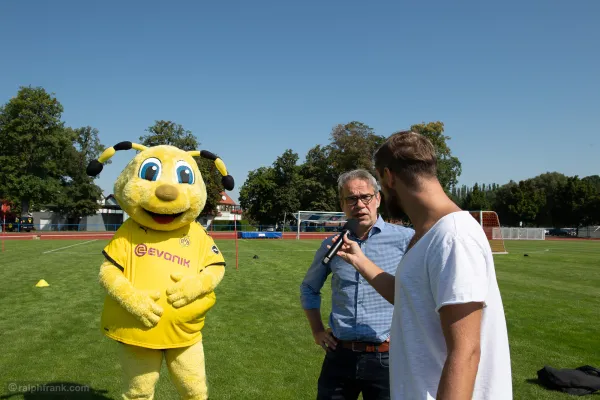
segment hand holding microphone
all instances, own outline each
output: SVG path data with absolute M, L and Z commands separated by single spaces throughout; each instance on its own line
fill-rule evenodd
M 327 246 L 329 250 L 325 255 L 322 261 L 324 265 L 328 265 L 335 256 L 338 255 L 348 262 L 354 265 L 354 261 L 363 254 L 360 247 L 357 243 L 351 240 L 347 239 L 346 235 L 351 232 L 353 232 L 358 225 L 358 221 L 352 219 L 348 220 L 339 234 L 333 238 L 333 242 L 331 246 Z

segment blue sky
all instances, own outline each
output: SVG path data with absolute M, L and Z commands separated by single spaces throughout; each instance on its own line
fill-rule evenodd
M 99 129 L 102 142 L 109 146 L 123 140 L 136 141 L 156 119 L 173 120 L 194 133 L 204 148 L 221 156 L 236 181 L 235 200 L 249 170 L 270 164 L 289 147 L 303 160 L 309 147 L 328 143 L 332 126 L 354 120 L 364 122 L 385 136 L 418 122 L 444 121 L 452 150 L 464 165 L 459 184 L 500 183 L 528 178 L 549 171 L 584 176 L 600 173 L 600 23 L 600 2 L 596 0 L 483 2 L 479 1 L 374 2 L 356 1 L 239 1 L 217 2 L 183 1 L 25 1 L 7 0 L 0 2 L 0 104 L 8 101 L 22 85 L 40 86 L 55 94 L 64 107 L 63 120 L 72 128 L 89 125 Z M 107 194 L 112 192 L 113 182 L 134 153 L 119 152 L 97 181 Z

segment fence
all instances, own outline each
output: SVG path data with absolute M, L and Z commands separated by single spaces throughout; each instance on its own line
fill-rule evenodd
M 212 231 L 216 232 L 221 231 L 232 232 L 235 230 L 240 231 L 251 232 L 255 231 L 262 232 L 267 232 L 282 231 L 281 227 L 277 228 L 273 225 L 264 225 L 242 224 L 238 223 L 236 228 L 233 222 L 230 224 L 211 224 L 208 226 L 204 226 L 208 231 Z M 286 226 L 283 230 L 285 232 L 295 232 L 296 228 L 294 227 Z
M 103 232 L 105 231 L 114 232 L 123 224 L 46 224 L 19 224 L 15 223 L 9 224 L 2 224 L 0 221 L 1 232 L 22 232 L 41 231 L 39 232 L 76 231 Z
M 0 221 L 0 232 L 29 232 L 33 231 L 48 232 L 66 231 L 93 232 L 115 232 L 123 224 L 32 224 L 18 224 L 14 223 L 3 226 L 2 221 Z M 271 232 L 277 230 L 271 225 L 261 225 L 237 224 L 237 229 L 233 223 L 230 224 L 212 224 L 204 228 L 209 231 L 214 232 L 233 232 L 233 230 L 251 232 L 255 231 L 262 232 Z M 293 227 L 286 226 L 284 232 L 294 232 L 297 230 Z M 302 229 L 302 231 L 311 231 L 311 229 Z M 282 229 L 276 229 L 280 231 Z
M 582 238 L 590 238 L 599 239 L 600 237 L 600 226 L 588 226 L 586 227 L 580 227 L 577 232 L 577 237 Z
M 545 228 L 527 228 L 505 227 L 501 228 L 493 228 L 492 234 L 494 240 L 545 240 Z

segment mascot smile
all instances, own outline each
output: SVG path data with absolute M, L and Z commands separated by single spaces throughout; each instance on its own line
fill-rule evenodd
M 201 330 L 208 312 L 216 302 L 214 290 L 223 278 L 225 270 L 224 258 L 212 239 L 196 219 L 205 206 L 207 195 L 205 185 L 194 157 L 199 156 L 213 160 L 223 177 L 222 183 L 226 190 L 233 190 L 234 182 L 221 159 L 208 151 L 184 151 L 168 145 L 148 147 L 129 142 L 122 142 L 105 150 L 99 158 L 88 165 L 87 174 L 94 177 L 101 172 L 104 163 L 114 155 L 116 151 L 133 149 L 140 151 L 123 170 L 114 185 L 114 194 L 120 206 L 129 216 L 103 251 L 106 260 L 100 267 L 99 280 L 106 292 L 101 324 L 103 333 L 118 342 L 123 376 L 123 399 L 152 399 L 164 357 L 173 382 L 182 399 L 208 399 Z

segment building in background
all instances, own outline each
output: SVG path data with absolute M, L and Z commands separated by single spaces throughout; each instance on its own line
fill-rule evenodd
M 203 226 L 207 228 L 211 225 L 213 221 L 230 221 L 231 227 L 233 230 L 234 221 L 240 221 L 242 216 L 242 210 L 240 206 L 226 193 L 221 191 L 221 198 L 217 206 L 217 211 L 216 215 L 202 215 L 197 219 Z
M 100 207 L 94 215 L 83 217 L 78 224 L 68 223 L 67 218 L 55 212 L 44 210 L 37 212 L 33 212 L 35 230 L 46 231 L 116 231 L 119 227 L 128 217 L 118 204 L 113 194 L 109 194 L 106 198 L 103 194 L 98 202 Z
M 94 215 L 84 217 L 77 223 L 69 223 L 66 217 L 54 212 L 47 210 L 32 213 L 34 230 L 45 231 L 116 231 L 128 217 L 127 213 L 122 210 L 113 194 L 106 196 L 102 195 L 98 202 L 100 207 Z M 233 231 L 234 221 L 241 221 L 242 215 L 242 208 L 226 193 L 222 191 L 220 201 L 217 206 L 217 210 L 216 215 L 202 215 L 197 219 L 204 227 L 209 228 L 213 221 L 220 221 L 219 224 L 224 225 L 230 225 L 230 229 Z

